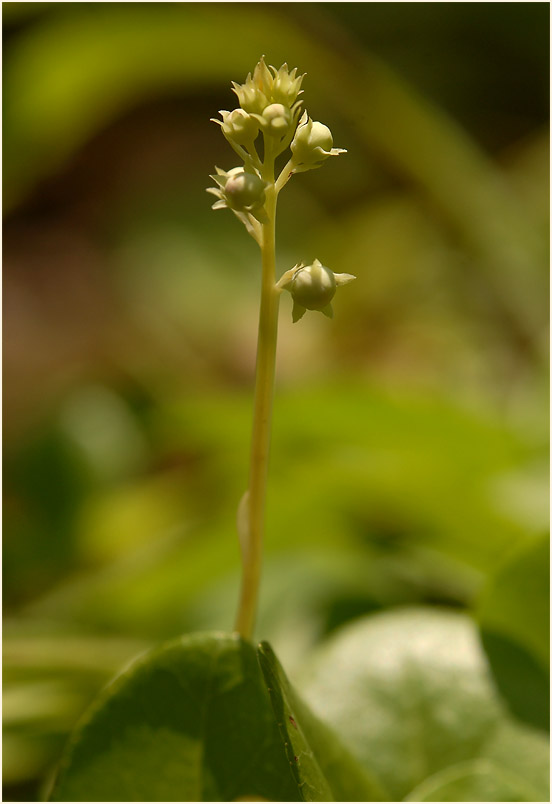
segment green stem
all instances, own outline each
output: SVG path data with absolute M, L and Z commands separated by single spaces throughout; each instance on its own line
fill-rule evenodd
M 246 515 L 247 527 L 242 537 L 243 568 L 241 592 L 235 628 L 244 638 L 252 637 L 256 617 L 261 571 L 265 504 L 269 454 L 278 321 L 279 293 L 275 285 L 275 221 L 277 192 L 272 184 L 267 190 L 265 207 L 269 220 L 262 228 L 262 285 L 258 337 L 249 492 Z

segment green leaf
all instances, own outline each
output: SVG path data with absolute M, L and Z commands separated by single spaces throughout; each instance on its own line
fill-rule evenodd
M 111 684 L 97 701 L 75 734 L 63 762 L 51 799 L 59 801 L 169 801 L 232 800 L 247 796 L 286 801 L 303 800 L 291 771 L 262 678 L 253 646 L 236 636 L 202 634 L 182 638 L 142 657 Z
M 307 801 L 331 800 L 338 801 L 386 801 L 389 797 L 382 785 L 364 769 L 329 728 L 310 712 L 288 681 L 281 666 L 268 643 L 262 642 L 259 649 L 259 662 L 266 681 L 272 704 L 295 778 Z
M 504 719 L 497 727 L 483 748 L 481 753 L 483 757 L 501 768 L 502 774 L 513 780 L 516 777 L 524 783 L 525 795 L 529 796 L 528 800 L 549 801 L 550 759 L 549 740 L 543 732 L 512 721 Z
M 503 722 L 495 731 L 484 747 L 480 758 L 451 766 L 425 780 L 407 796 L 406 801 L 548 801 L 549 775 L 549 751 L 548 742 L 540 732 L 513 723 Z
M 506 745 L 502 736 L 508 719 L 495 692 L 473 622 L 464 615 L 453 611 L 419 608 L 404 610 L 399 609 L 366 617 L 343 629 L 320 650 L 300 686 L 303 696 L 314 712 L 330 722 L 349 749 L 390 792 L 394 800 L 400 800 L 427 778 L 457 764 L 484 759 L 506 769 L 510 762 L 519 762 L 515 773 L 545 798 L 547 785 L 540 768 L 548 752 L 547 741 L 539 734 L 531 732 L 532 751 L 521 751 L 528 739 L 526 733 L 511 725 Z M 536 769 L 530 756 L 536 753 L 540 758 Z
M 278 801 L 380 800 L 382 791 L 325 725 L 313 717 L 291 688 L 270 647 L 265 642 L 257 654 L 253 646 L 238 636 L 205 633 L 180 639 L 140 658 L 104 691 L 74 735 L 63 761 L 51 800 L 66 801 L 177 801 L 232 800 L 256 797 Z
M 414 789 L 405 799 L 411 801 L 548 801 L 549 775 L 549 751 L 548 742 L 540 732 L 513 723 L 503 722 L 495 731 L 483 748 L 481 757 L 451 766 L 431 776 Z
M 550 631 L 549 608 L 550 592 L 549 573 L 550 551 L 549 537 L 538 540 L 519 551 L 500 567 L 485 589 L 478 608 L 481 637 L 498 687 L 513 713 L 518 717 L 536 727 L 547 729 L 549 725 L 549 637 Z

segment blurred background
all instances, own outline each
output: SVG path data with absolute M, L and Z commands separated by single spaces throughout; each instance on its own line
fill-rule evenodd
M 240 581 L 235 511 L 247 480 L 260 276 L 258 247 L 228 211 L 212 212 L 208 173 L 235 166 L 234 154 L 210 118 L 236 105 L 229 81 L 242 82 L 260 57 L 306 72 L 304 99 L 310 115 L 328 124 L 345 155 L 291 181 L 279 200 L 278 272 L 313 258 L 359 279 L 336 296 L 334 321 L 312 313 L 293 326 L 290 298 L 282 299 L 264 578 L 258 635 L 269 639 L 292 675 L 310 649 L 342 623 L 366 612 L 419 602 L 470 609 L 497 562 L 542 534 L 547 525 L 548 88 L 548 3 L 143 3 L 6 3 L 2 4 L 4 41 L 4 800 L 34 800 L 40 795 L 72 725 L 102 684 L 134 654 L 163 639 L 201 628 L 231 629 Z

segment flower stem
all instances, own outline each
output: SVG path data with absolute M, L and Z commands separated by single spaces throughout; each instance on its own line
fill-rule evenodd
M 266 191 L 266 210 L 269 221 L 262 226 L 262 284 L 258 336 L 249 490 L 246 515 L 247 526 L 242 545 L 243 572 L 240 599 L 235 628 L 244 638 L 251 638 L 254 629 L 258 600 L 261 571 L 265 504 L 269 454 L 278 321 L 279 293 L 275 284 L 275 223 L 277 194 L 273 184 Z

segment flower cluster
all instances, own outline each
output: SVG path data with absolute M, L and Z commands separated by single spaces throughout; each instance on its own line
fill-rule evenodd
M 290 71 L 285 63 L 278 69 L 266 66 L 262 57 L 252 74 L 248 75 L 244 84 L 233 83 L 233 90 L 237 95 L 240 107 L 232 111 L 220 110 L 222 121 L 214 119 L 221 126 L 224 136 L 249 168 L 263 169 L 255 147 L 255 141 L 260 131 L 263 135 L 265 148 L 265 159 L 273 159 L 288 147 L 298 124 L 301 107 L 299 96 L 302 92 L 300 88 L 304 76 L 297 76 L 297 69 Z
M 246 81 L 242 85 L 232 82 L 233 89 L 237 96 L 241 108 L 248 113 L 262 115 L 265 109 L 270 105 L 279 104 L 291 110 L 293 115 L 301 104 L 297 99 L 302 92 L 301 85 L 304 75 L 298 77 L 296 67 L 290 73 L 286 63 L 277 70 L 272 66 L 267 68 L 263 56 L 258 63 L 252 75 L 248 74 Z
M 303 91 L 301 87 L 304 75 L 297 75 L 297 69 L 289 70 L 286 63 L 278 69 L 266 65 L 263 57 L 243 84 L 232 83 L 240 106 L 232 111 L 220 110 L 221 120 L 214 120 L 221 128 L 223 135 L 243 162 L 243 166 L 226 171 L 217 167 L 215 175 L 211 176 L 217 185 L 208 189 L 217 199 L 212 209 L 229 208 L 244 224 L 248 231 L 262 247 L 263 242 L 262 227 L 274 213 L 277 196 L 292 175 L 320 167 L 328 157 L 346 153 L 344 149 L 334 148 L 332 134 L 327 126 L 309 117 L 306 111 L 301 114 L 302 101 L 299 97 Z M 280 290 L 287 289 L 294 299 L 293 320 L 298 321 L 307 310 L 318 310 L 331 317 L 332 313 L 331 301 L 338 286 L 355 278 L 350 274 L 335 274 L 315 259 L 311 266 L 299 265 L 284 274 L 277 286 Z M 288 148 L 291 152 L 291 157 L 277 178 L 273 177 L 275 159 Z M 262 160 L 257 150 L 256 143 L 260 134 L 263 139 Z

